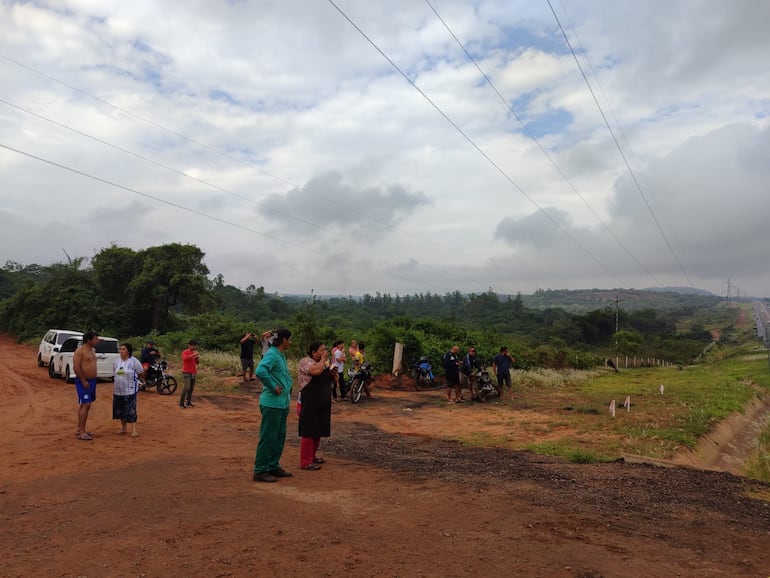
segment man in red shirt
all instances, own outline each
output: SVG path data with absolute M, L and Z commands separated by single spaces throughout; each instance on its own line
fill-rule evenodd
M 184 409 L 194 406 L 191 402 L 191 398 L 195 385 L 200 354 L 197 350 L 197 341 L 190 340 L 187 348 L 182 353 L 183 390 L 180 399 L 180 408 Z

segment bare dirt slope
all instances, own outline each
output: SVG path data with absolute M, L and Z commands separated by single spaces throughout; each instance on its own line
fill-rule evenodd
M 432 430 L 443 436 L 455 429 L 471 429 L 480 414 L 424 401 L 442 393 L 376 391 L 376 400 L 334 405 L 333 437 L 321 443 L 327 461 L 319 472 L 297 471 L 296 417 L 291 416 L 284 465 L 296 475 L 269 485 L 250 481 L 259 421 L 256 395 L 198 397 L 195 408 L 181 411 L 176 399 L 145 392 L 139 399 L 139 439 L 116 435 L 111 418 L 111 383 L 100 384 L 88 428 L 96 435 L 92 443 L 75 440 L 76 402 L 73 386 L 49 379 L 44 369 L 35 367 L 35 352 L 0 335 L 0 576 L 472 576 L 598 577 L 603 576 L 769 576 L 770 563 L 770 486 L 722 473 L 631 464 L 573 465 L 523 452 L 473 448 L 414 432 Z

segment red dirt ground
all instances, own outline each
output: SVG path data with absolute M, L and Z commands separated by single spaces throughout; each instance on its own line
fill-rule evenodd
M 319 472 L 297 471 L 296 417 L 292 414 L 283 465 L 296 475 L 273 484 L 255 484 L 250 477 L 260 420 L 255 392 L 227 396 L 199 395 L 194 409 L 178 410 L 176 398 L 140 393 L 138 439 L 117 435 L 111 416 L 111 383 L 100 384 L 88 424 L 96 439 L 87 443 L 74 439 L 77 405 L 73 386 L 49 379 L 45 370 L 35 366 L 35 351 L 0 335 L 0 576 L 363 576 L 414 577 L 495 576 L 590 577 L 752 576 L 766 578 L 770 572 L 770 486 L 728 474 L 626 463 L 575 465 L 525 452 L 467 447 L 441 438 L 472 429 L 485 407 L 460 409 L 435 403 L 444 392 L 374 391 L 378 399 L 333 405 L 332 438 L 321 443 L 326 462 Z

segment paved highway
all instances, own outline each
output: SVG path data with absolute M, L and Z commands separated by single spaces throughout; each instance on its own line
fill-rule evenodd
M 754 301 L 753 305 L 756 329 L 758 338 L 762 339 L 767 347 L 768 345 L 768 338 L 770 338 L 770 315 L 765 304 L 759 301 Z

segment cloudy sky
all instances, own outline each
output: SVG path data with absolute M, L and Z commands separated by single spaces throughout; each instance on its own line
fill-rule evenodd
M 192 243 L 203 250 L 212 276 L 221 273 L 227 284 L 264 286 L 267 292 L 328 294 L 466 292 L 530 293 L 538 289 L 691 286 L 723 294 L 770 296 L 770 197 L 770 2 L 750 0 L 579 0 L 269 0 L 239 1 L 0 0 L 0 261 L 44 264 L 92 255 L 112 243 L 137 249 L 170 242 Z

